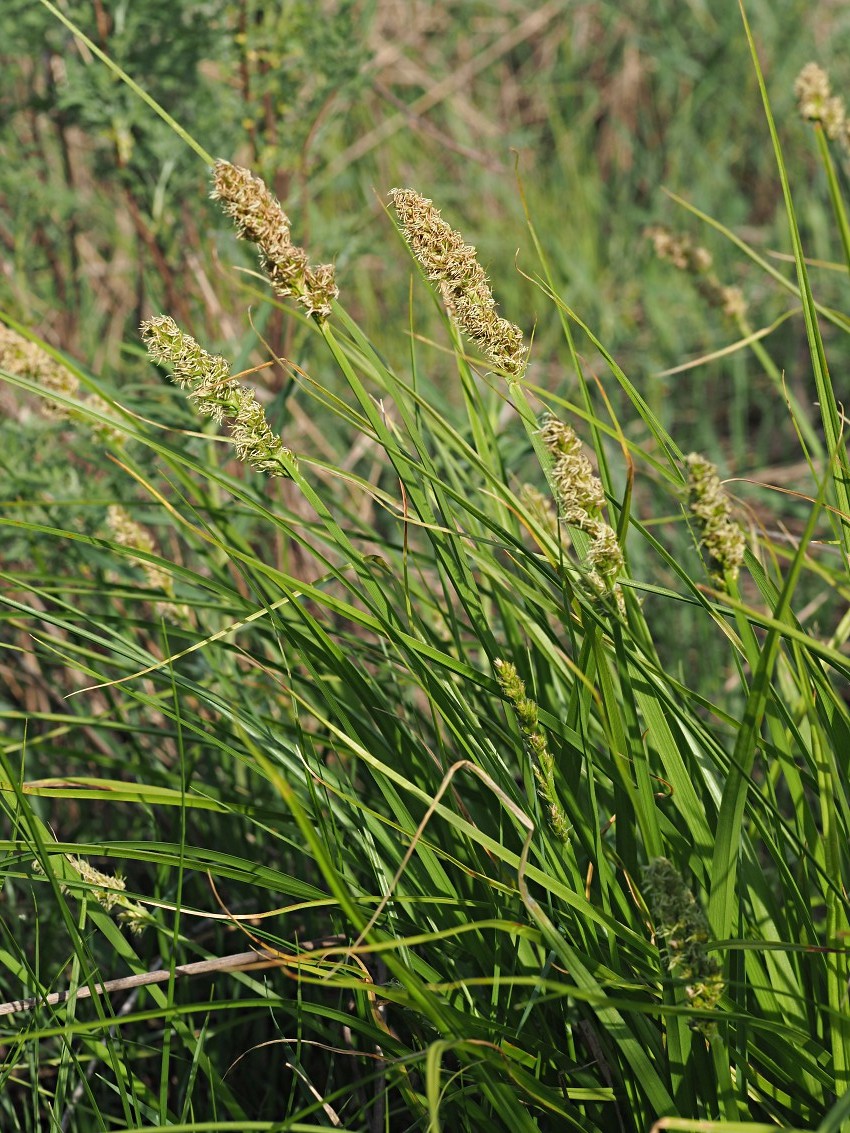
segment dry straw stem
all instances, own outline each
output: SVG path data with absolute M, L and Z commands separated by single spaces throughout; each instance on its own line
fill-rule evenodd
M 700 545 L 708 557 L 712 577 L 718 585 L 725 586 L 727 578 L 733 581 L 737 579 L 743 561 L 746 544 L 744 535 L 738 524 L 732 519 L 729 499 L 724 490 L 716 467 L 701 454 L 691 453 L 685 459 L 688 474 L 687 485 L 689 511 L 694 516 L 700 535 Z
M 322 321 L 330 315 L 332 302 L 338 295 L 333 264 L 321 264 L 315 267 L 310 266 L 305 250 L 293 244 L 290 235 L 291 223 L 279 202 L 262 179 L 244 168 L 219 159 L 214 168 L 212 198 L 221 202 L 224 212 L 235 221 L 239 237 L 258 245 L 262 267 L 277 294 L 285 298 L 293 298 L 311 315 Z
M 263 407 L 256 399 L 253 392 L 230 376 L 230 365 L 223 357 L 210 355 L 189 335 L 183 332 L 169 316 L 160 315 L 141 324 L 141 334 L 152 360 L 170 365 L 173 371 L 172 380 L 189 391 L 188 396 L 202 415 L 211 417 L 219 423 L 226 422 L 234 441 L 238 458 L 256 470 L 275 476 L 289 475 L 295 464 L 295 457 L 268 425 Z
M 81 986 L 72 991 L 53 992 L 43 996 L 22 1000 L 9 1001 L 0 1005 L 0 1017 L 41 1007 L 59 1005 L 73 998 L 76 1001 L 117 991 L 132 990 L 138 987 L 167 982 L 172 979 L 172 969 L 166 967 L 115 979 L 94 985 L 94 990 L 87 986 Z M 220 972 L 257 970 L 283 964 L 285 960 L 259 951 L 252 951 L 175 966 L 173 970 L 174 977 L 215 974 Z
M 475 247 L 464 242 L 463 236 L 448 225 L 430 200 L 411 189 L 395 189 L 390 192 L 403 236 L 430 280 L 437 282 L 448 311 L 458 325 L 497 369 L 516 377 L 522 373 L 526 365 L 527 351 L 522 332 L 518 327 L 496 314 L 494 298 L 485 272 L 478 262 Z

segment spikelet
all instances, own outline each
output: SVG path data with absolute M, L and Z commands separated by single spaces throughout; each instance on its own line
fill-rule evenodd
M 581 442 L 573 429 L 553 416 L 545 418 L 539 434 L 554 461 L 550 475 L 562 519 L 568 524 L 585 532 L 591 540 L 587 555 L 587 568 L 583 577 L 589 592 L 596 598 L 613 596 L 621 613 L 625 610 L 623 595 L 617 579 L 624 569 L 623 553 L 615 532 L 600 514 L 605 506 L 604 490 L 588 459 L 583 453 Z
M 27 378 L 41 386 L 44 390 L 56 393 L 68 398 L 76 398 L 79 393 L 79 382 L 78 377 L 36 343 L 8 327 L 0 322 L 0 369 Z M 108 421 L 90 421 L 84 414 L 50 398 L 41 400 L 41 410 L 45 417 L 57 420 L 72 420 L 84 422 L 96 435 L 115 444 L 122 444 L 126 437 L 117 426 L 110 425 Z M 92 392 L 80 403 L 107 418 L 114 417 L 112 406 L 98 394 Z
M 133 933 L 137 935 L 143 931 L 149 921 L 148 914 L 143 907 L 125 895 L 126 884 L 120 876 L 106 874 L 98 870 L 84 859 L 71 855 L 64 855 L 67 861 L 83 881 L 91 887 L 90 896 L 105 912 L 112 914 L 117 911 L 118 919 L 124 922 Z M 32 868 L 39 873 L 44 872 L 40 862 L 35 861 Z M 70 891 L 67 883 L 61 883 L 61 891 L 66 894 Z
M 817 63 L 811 62 L 803 67 L 795 81 L 794 90 L 800 115 L 806 120 L 820 123 L 829 138 L 840 142 L 846 150 L 850 145 L 850 128 L 843 99 L 832 95 L 830 81 L 827 73 Z
M 667 858 L 659 857 L 652 860 L 643 872 L 648 907 L 652 917 L 656 936 L 665 941 L 669 970 L 673 977 L 685 981 L 685 992 L 690 1005 L 701 1010 L 713 1010 L 722 996 L 725 988 L 720 965 L 716 958 L 708 953 L 706 946 L 711 936 L 707 918 L 680 874 Z M 691 1026 L 709 1034 L 714 1024 L 695 1020 Z
M 538 793 L 547 806 L 550 825 L 558 841 L 567 842 L 570 828 L 566 815 L 557 796 L 554 780 L 554 759 L 549 749 L 546 735 L 538 725 L 538 705 L 526 695 L 525 685 L 512 662 L 497 659 L 494 663 L 497 679 L 504 694 L 513 705 L 523 740 L 532 757 L 532 767 L 538 786 Z
M 747 303 L 741 288 L 723 285 L 712 271 L 712 256 L 707 249 L 694 243 L 689 235 L 673 232 L 661 226 L 646 228 L 645 234 L 652 242 L 656 255 L 680 270 L 686 272 L 694 277 L 697 289 L 709 306 L 720 310 L 729 318 L 737 320 L 744 318 L 747 312 Z

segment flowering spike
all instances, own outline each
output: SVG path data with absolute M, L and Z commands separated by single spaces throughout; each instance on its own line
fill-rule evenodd
M 28 378 L 47 391 L 56 393 L 68 398 L 76 398 L 79 393 L 79 381 L 77 376 L 40 346 L 0 322 L 0 369 Z M 68 419 L 83 420 L 101 439 L 122 445 L 126 437 L 119 428 L 101 420 L 93 421 L 80 412 L 47 397 L 40 403 L 44 416 L 57 420 Z M 90 393 L 81 404 L 107 418 L 114 417 L 111 405 L 97 393 Z
M 807 120 L 821 123 L 826 134 L 830 139 L 840 141 L 846 150 L 850 144 L 850 124 L 848 124 L 844 101 L 840 97 L 832 95 L 829 76 L 818 64 L 811 62 L 803 67 L 795 81 L 794 88 L 801 117 Z
M 554 759 L 549 748 L 546 736 L 538 724 L 538 705 L 527 696 L 525 686 L 513 663 L 498 659 L 494 663 L 497 679 L 504 695 L 511 701 L 517 716 L 518 723 L 524 742 L 532 757 L 534 774 L 538 784 L 538 793 L 548 807 L 550 825 L 556 837 L 563 842 L 567 841 L 570 829 L 565 812 L 558 798 L 554 780 Z
M 710 252 L 701 246 L 694 243 L 689 234 L 675 233 L 661 226 L 646 228 L 645 235 L 652 240 L 655 252 L 659 259 L 669 262 L 678 269 L 686 272 L 694 277 L 697 289 L 709 306 L 720 310 L 729 318 L 738 320 L 744 318 L 747 312 L 747 302 L 740 287 L 723 285 L 711 270 L 713 261 Z
M 654 933 L 665 941 L 670 974 L 684 980 L 686 996 L 693 1007 L 703 1010 L 713 1010 L 722 996 L 725 986 L 719 961 L 708 953 L 706 945 L 711 936 L 709 924 L 701 907 L 681 876 L 669 860 L 660 856 L 652 860 L 643 872 L 648 906 L 654 923 Z M 710 1034 L 711 1023 L 694 1021 L 695 1028 Z
M 280 296 L 293 298 L 310 314 L 323 321 L 330 315 L 332 302 L 338 295 L 333 265 L 326 264 L 310 267 L 306 251 L 292 243 L 289 219 L 278 201 L 263 180 L 246 169 L 219 159 L 215 165 L 212 198 L 221 201 L 224 212 L 235 221 L 239 237 L 256 244 L 259 249 L 261 264 L 275 291 Z
M 724 490 L 716 467 L 702 455 L 692 452 L 685 460 L 688 472 L 688 507 L 695 519 L 700 532 L 700 545 L 707 554 L 713 579 L 718 585 L 725 586 L 725 578 L 737 579 L 743 560 L 746 543 L 743 532 L 731 517 L 729 500 Z
M 296 458 L 268 425 L 263 407 L 257 401 L 253 392 L 231 377 L 229 364 L 223 357 L 210 355 L 189 334 L 183 333 L 171 317 L 161 315 L 142 323 L 141 334 L 153 361 L 170 364 L 173 370 L 172 380 L 189 391 L 188 396 L 200 413 L 222 423 L 226 420 L 235 444 L 237 457 L 256 470 L 275 476 L 289 475 Z
M 562 519 L 568 524 L 585 532 L 591 540 L 587 556 L 589 569 L 584 577 L 591 592 L 598 597 L 614 596 L 621 613 L 625 608 L 621 589 L 616 580 L 624 568 L 623 554 L 615 532 L 599 515 L 606 504 L 603 486 L 583 452 L 581 442 L 573 429 L 553 416 L 548 416 L 542 426 L 539 434 L 554 460 L 550 476 Z
M 423 197 L 413 190 L 394 188 L 390 193 L 405 240 L 431 280 L 437 282 L 448 311 L 458 325 L 481 350 L 496 369 L 518 376 L 525 369 L 527 352 L 522 332 L 518 327 L 496 314 L 494 298 L 485 272 L 478 262 L 475 247 L 465 243 L 460 232 L 453 230 L 443 219 L 431 200 Z

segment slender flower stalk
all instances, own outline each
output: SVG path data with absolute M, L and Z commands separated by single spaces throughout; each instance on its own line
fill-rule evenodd
M 563 842 L 567 841 L 570 830 L 566 815 L 558 798 L 554 780 L 554 757 L 549 749 L 546 735 L 538 725 L 538 705 L 527 696 L 524 684 L 513 663 L 498 659 L 494 662 L 498 682 L 504 694 L 512 702 L 524 742 L 532 758 L 532 767 L 538 786 L 538 793 L 547 806 L 551 828 L 558 839 Z
M 724 490 L 716 467 L 701 454 L 692 453 L 686 456 L 688 507 L 696 522 L 700 536 L 699 541 L 708 558 L 710 571 L 713 579 L 719 586 L 725 587 L 727 579 L 736 580 L 743 562 L 746 543 L 744 535 L 738 524 L 732 519 L 729 498 Z
M 310 265 L 305 250 L 291 243 L 291 223 L 279 202 L 263 180 L 246 169 L 218 159 L 214 168 L 212 198 L 221 202 L 223 211 L 235 221 L 239 237 L 258 245 L 261 264 L 276 293 L 282 297 L 295 299 L 308 313 L 323 322 L 330 315 L 332 301 L 339 295 L 332 264 Z
M 450 315 L 496 369 L 517 377 L 525 369 L 527 352 L 522 332 L 518 327 L 496 314 L 495 303 L 486 273 L 478 262 L 476 248 L 465 243 L 461 233 L 452 229 L 443 219 L 431 200 L 410 189 L 394 189 L 390 193 L 404 238 L 431 281 L 437 282 Z
M 644 887 L 656 937 L 662 938 L 666 946 L 668 969 L 673 977 L 685 981 L 685 992 L 690 1005 L 704 1011 L 713 1010 L 722 996 L 725 987 L 720 962 L 707 951 L 706 945 L 711 936 L 708 920 L 693 894 L 671 862 L 665 858 L 657 857 L 644 870 Z M 692 1025 L 705 1033 L 710 1033 L 713 1023 L 695 1020 Z
M 262 405 L 257 401 L 253 392 L 230 376 L 230 365 L 223 357 L 210 355 L 189 335 L 183 332 L 169 316 L 159 315 L 142 324 L 141 333 L 151 359 L 172 366 L 172 380 L 188 391 L 188 398 L 202 415 L 211 417 L 219 423 L 226 422 L 235 444 L 237 457 L 258 471 L 275 476 L 289 475 L 295 461 L 294 456 L 269 426 Z
M 614 529 L 600 516 L 606 502 L 602 484 L 582 450 L 581 442 L 573 428 L 550 415 L 543 423 L 540 435 L 553 460 L 551 481 L 563 521 L 587 534 L 590 539 L 584 578 L 590 592 L 597 597 L 614 597 L 621 612 L 625 609 L 621 588 L 616 580 L 624 568 L 623 554 Z

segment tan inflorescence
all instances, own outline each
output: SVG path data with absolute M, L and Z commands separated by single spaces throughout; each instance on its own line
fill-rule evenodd
M 554 782 L 554 759 L 549 749 L 546 735 L 538 725 L 538 708 L 536 703 L 527 697 L 524 683 L 512 663 L 498 659 L 494 663 L 497 679 L 504 694 L 511 702 L 515 710 L 520 731 L 527 749 L 531 755 L 533 771 L 538 785 L 538 791 L 547 808 L 551 827 L 556 837 L 561 841 L 566 841 L 569 835 L 570 827 L 557 794 Z
M 644 884 L 648 906 L 653 922 L 655 935 L 665 942 L 668 960 L 668 969 L 674 978 L 685 981 L 685 992 L 690 1005 L 705 1012 L 715 1009 L 723 994 L 725 987 L 720 964 L 716 958 L 710 955 L 706 947 L 711 935 L 707 918 L 690 889 L 670 861 L 662 856 L 652 860 L 644 870 Z M 710 1033 L 712 1022 L 695 1020 L 692 1025 L 705 1033 Z
M 845 150 L 850 149 L 850 123 L 847 118 L 845 104 L 842 98 L 832 95 L 829 76 L 818 64 L 811 62 L 803 67 L 795 81 L 794 92 L 797 99 L 800 114 L 805 120 L 821 123 L 828 138 L 839 142 Z
M 685 458 L 688 476 L 687 484 L 688 508 L 695 519 L 700 533 L 700 545 L 707 555 L 712 578 L 719 585 L 724 586 L 727 578 L 737 579 L 744 557 L 746 542 L 740 526 L 732 519 L 729 499 L 723 488 L 716 466 L 700 454 L 692 453 Z
M 543 423 L 540 435 L 553 460 L 551 479 L 562 519 L 571 526 L 585 532 L 591 538 L 586 560 L 589 569 L 583 574 L 590 593 L 596 597 L 614 597 L 620 610 L 624 609 L 622 592 L 617 580 L 624 568 L 623 554 L 615 532 L 601 516 L 606 501 L 602 484 L 582 450 L 582 443 L 570 426 L 550 415 Z
M 748 310 L 746 300 L 740 288 L 722 284 L 712 270 L 713 259 L 709 251 L 692 240 L 687 234 L 675 233 L 661 226 L 647 227 L 645 234 L 652 242 L 656 255 L 680 270 L 693 276 L 697 289 L 709 306 L 720 310 L 729 318 L 738 319 L 743 318 Z
M 0 322 L 0 368 L 32 381 L 49 393 L 55 393 L 67 398 L 78 398 L 80 381 L 75 374 L 40 346 Z M 84 421 L 102 439 L 121 444 L 124 440 L 124 435 L 119 428 L 103 421 L 92 421 L 86 415 L 50 398 L 44 398 L 41 403 L 42 412 L 47 417 L 58 420 L 69 419 Z M 79 405 L 97 412 L 107 419 L 114 416 L 111 406 L 100 395 L 92 393 L 81 400 Z
M 457 324 L 482 352 L 495 368 L 514 376 L 520 375 L 526 366 L 527 351 L 522 332 L 518 327 L 496 314 L 495 303 L 487 276 L 478 261 L 475 247 L 465 243 L 462 235 L 447 224 L 431 201 L 413 190 L 394 188 L 390 193 L 398 218 L 402 234 L 429 279 L 437 283 L 448 311 Z
M 256 470 L 275 476 L 289 475 L 295 464 L 295 457 L 269 426 L 263 408 L 252 391 L 230 376 L 230 365 L 223 357 L 210 355 L 189 335 L 183 332 L 169 316 L 159 315 L 142 324 L 141 333 L 151 359 L 172 366 L 172 380 L 188 391 L 188 397 L 200 414 L 211 417 L 219 423 L 226 422 L 234 442 L 238 458 Z
M 277 199 L 263 180 L 246 169 L 223 160 L 217 160 L 214 169 L 212 198 L 221 202 L 224 212 L 235 221 L 239 237 L 257 245 L 262 267 L 278 296 L 294 299 L 311 315 L 322 321 L 330 315 L 332 302 L 338 295 L 334 266 L 330 264 L 310 265 L 305 250 L 292 243 L 290 221 Z

